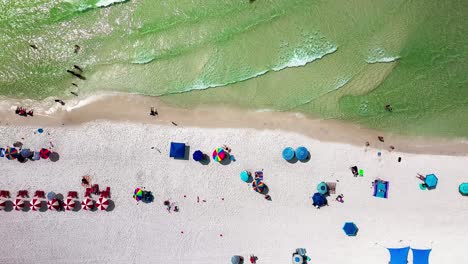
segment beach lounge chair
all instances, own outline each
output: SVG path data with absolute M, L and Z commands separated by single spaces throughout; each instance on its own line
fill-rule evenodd
M 70 198 L 78 198 L 78 195 L 76 191 L 69 191 L 67 197 Z
M 329 194 L 335 194 L 336 192 L 336 183 L 334 182 L 326 182 L 327 187 L 328 185 L 328 190 Z
M 93 188 L 89 187 L 91 188 L 86 188 L 85 197 L 91 197 L 91 195 L 93 192 Z
M 259 180 L 263 181 L 263 171 L 256 171 L 255 174 L 255 179 L 259 179 Z
M 34 151 L 33 160 L 40 160 L 40 152 L 38 151 Z
M 36 198 L 44 198 L 45 200 L 45 192 L 41 190 L 36 190 L 34 196 Z
M 107 187 L 105 191 L 101 191 L 101 197 L 108 198 L 110 198 L 110 187 Z
M 99 186 L 98 184 L 94 184 L 92 187 L 92 193 L 96 195 L 99 195 L 100 191 L 99 190 Z
M 19 191 L 18 192 L 17 197 L 25 198 L 29 197 L 28 192 L 27 190 L 21 190 Z
M 6 190 L 1 190 L 0 193 L 0 197 L 5 198 L 10 198 L 10 192 Z
M 375 180 L 374 183 L 374 191 L 373 196 L 380 198 L 388 198 L 388 194 L 389 182 L 387 181 L 379 180 Z

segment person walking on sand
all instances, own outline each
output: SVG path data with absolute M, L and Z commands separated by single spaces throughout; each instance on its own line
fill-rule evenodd
M 250 263 L 255 264 L 257 259 L 257 257 L 255 255 L 251 254 L 250 257 Z

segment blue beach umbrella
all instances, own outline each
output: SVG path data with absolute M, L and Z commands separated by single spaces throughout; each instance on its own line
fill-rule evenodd
M 437 185 L 438 181 L 438 179 L 435 174 L 428 174 L 430 175 L 426 175 L 425 180 L 425 184 L 426 184 L 428 189 L 435 189 Z
M 250 176 L 248 172 L 247 171 L 243 171 L 240 173 L 240 177 L 242 181 L 247 182 L 249 180 Z
M 203 160 L 204 156 L 203 152 L 199 150 L 196 150 L 193 154 L 192 156 L 195 161 L 199 161 Z
M 51 200 L 55 199 L 56 195 L 54 192 L 49 192 L 47 195 L 47 199 L 50 200 Z
M 320 194 L 325 195 L 328 191 L 328 187 L 326 183 L 324 182 L 322 182 L 317 185 L 317 190 Z
M 282 155 L 285 160 L 289 161 L 293 159 L 295 155 L 295 153 L 294 149 L 290 147 L 286 147 L 282 152 Z
M 358 227 L 352 222 L 346 222 L 343 227 L 343 231 L 344 231 L 346 235 L 351 236 L 356 236 L 358 231 Z
M 298 147 L 295 152 L 296 152 L 296 155 L 297 159 L 302 161 L 307 159 L 309 156 L 309 152 L 306 147 L 300 146 L 302 147 Z
M 28 158 L 31 152 L 30 149 L 23 149 L 20 151 L 20 155 L 25 158 Z
M 467 194 L 468 196 L 468 183 L 463 183 L 459 185 L 459 191 L 461 194 L 466 196 Z
M 326 197 L 319 193 L 315 193 L 312 197 L 313 205 L 317 207 L 319 207 L 323 206 L 327 204 L 327 202 Z
M 43 133 L 44 132 L 42 128 L 38 128 L 37 132 L 39 133 Z

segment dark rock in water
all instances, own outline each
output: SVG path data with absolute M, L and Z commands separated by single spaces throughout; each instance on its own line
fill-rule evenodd
M 32 44 L 29 45 L 29 46 L 34 49 L 37 50 L 38 48 L 36 45 Z
M 80 70 L 78 71 L 83 72 L 82 68 L 77 65 L 73 65 L 75 69 Z
M 74 72 L 70 70 L 67 70 L 67 72 L 82 80 L 86 80 L 86 78 L 80 74 Z

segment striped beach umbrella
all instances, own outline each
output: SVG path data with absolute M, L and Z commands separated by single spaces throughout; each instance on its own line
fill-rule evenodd
M 222 148 L 216 148 L 213 152 L 212 156 L 215 161 L 220 162 L 226 157 L 226 151 Z
M 30 201 L 30 206 L 31 210 L 36 211 L 40 210 L 42 206 L 42 203 L 40 199 L 35 198 Z
M 66 211 L 67 210 L 73 210 L 75 208 L 76 202 L 75 200 L 71 198 L 67 198 L 64 202 L 63 204 Z
M 19 198 L 16 198 L 13 203 L 13 206 L 15 210 L 19 211 L 23 209 L 25 205 L 24 200 Z
M 3 199 L 0 199 L 0 210 L 4 210 L 6 206 L 6 203 L 7 201 Z
M 137 201 L 140 201 L 143 197 L 143 192 L 141 188 L 136 188 L 134 192 L 133 198 Z
M 50 155 L 51 151 L 50 153 L 50 150 L 43 148 L 39 151 L 40 158 L 44 159 L 48 159 Z
M 16 159 L 19 155 L 18 151 L 17 149 L 12 147 L 8 147 L 5 152 L 5 155 L 4 155 L 7 159 L 12 160 Z
M 47 202 L 48 204 L 48 209 L 54 211 L 54 210 L 57 211 L 60 209 L 60 204 L 59 200 L 54 198 L 54 199 L 51 200 Z
M 96 203 L 96 207 L 101 210 L 105 210 L 107 209 L 109 205 L 109 201 L 108 199 L 104 197 L 100 197 Z
M 259 193 L 262 193 L 264 191 L 265 187 L 264 182 L 262 180 L 258 179 L 257 179 L 252 182 L 252 184 L 253 190 Z
M 84 210 L 92 210 L 94 207 L 94 202 L 90 197 L 86 197 L 81 203 L 83 211 Z

